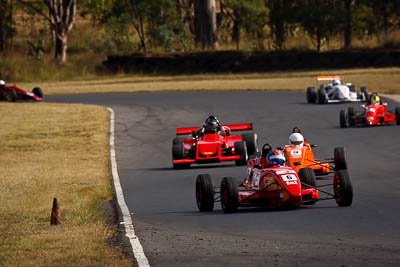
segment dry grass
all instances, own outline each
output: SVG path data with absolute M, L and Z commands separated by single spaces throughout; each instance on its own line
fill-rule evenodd
M 19 83 L 23 88 L 30 89 L 36 86 L 40 86 L 44 90 L 45 94 L 64 94 L 87 93 L 130 92 L 173 90 L 304 90 L 309 86 L 316 85 L 316 75 L 340 74 L 344 75 L 345 81 L 351 82 L 357 86 L 367 86 L 370 92 L 374 91 L 382 93 L 400 93 L 400 68 L 372 68 L 369 69 L 331 70 L 287 72 L 259 73 L 253 74 L 214 74 L 192 75 L 164 76 L 148 76 L 128 75 L 111 78 L 104 77 L 97 80 L 30 83 Z
M 112 198 L 112 193 L 109 176 L 108 162 L 109 158 L 108 145 L 108 113 L 104 108 L 93 106 L 38 103 L 0 103 L 0 146 L 1 150 L 0 171 L 0 266 L 106 266 L 115 265 L 128 266 L 132 262 L 110 246 L 109 241 L 116 231 L 107 224 L 107 216 L 101 209 L 103 202 Z M 63 224 L 58 226 L 50 226 L 49 222 L 53 197 L 59 201 Z

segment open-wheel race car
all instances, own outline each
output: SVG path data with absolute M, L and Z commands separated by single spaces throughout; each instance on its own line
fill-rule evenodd
M 334 157 L 326 159 L 320 160 L 315 159 L 313 148 L 317 148 L 317 145 L 307 143 L 298 127 L 294 127 L 289 137 L 289 145 L 285 145 L 283 149 L 286 161 L 286 165 L 291 167 L 298 173 L 303 168 L 311 168 L 315 173 L 315 175 L 326 175 L 330 174 L 334 171 L 342 169 L 347 169 L 346 153 L 344 147 L 338 147 L 334 148 Z
M 214 187 L 212 177 L 208 174 L 201 174 L 197 176 L 195 189 L 197 206 L 200 211 L 212 211 L 214 208 L 214 203 L 219 201 L 224 212 L 227 213 L 232 213 L 237 211 L 239 207 L 263 207 L 272 208 L 297 207 L 301 205 L 311 205 L 321 200 L 335 199 L 338 206 L 351 206 L 353 198 L 353 190 L 350 175 L 347 169 L 336 170 L 332 180 L 329 184 L 316 185 L 316 180 L 314 172 L 311 168 L 301 168 L 298 174 L 293 168 L 283 165 L 284 156 L 268 145 L 268 149 L 274 153 L 268 152 L 267 156 L 262 153 L 259 157 L 251 159 L 248 162 L 246 175 L 242 183 L 238 185 L 234 177 L 223 177 L 220 187 Z M 265 151 L 267 150 L 267 145 L 264 145 Z M 331 189 L 326 190 L 325 187 L 331 187 Z M 276 163 L 277 159 L 281 162 Z
M 368 91 L 366 87 L 361 87 L 359 92 L 356 91 L 356 87 L 350 83 L 346 83 L 342 84 L 343 76 L 341 75 L 337 75 L 333 76 L 317 76 L 317 87 L 308 87 L 306 93 L 307 103 L 315 103 L 324 104 L 331 103 L 354 102 L 366 102 L 368 99 Z M 332 81 L 331 83 L 318 85 L 320 81 Z
M 396 107 L 394 111 L 387 111 L 387 103 L 382 101 L 380 97 L 376 93 L 372 93 L 370 97 L 367 105 L 360 105 L 364 109 L 361 111 L 355 111 L 354 107 L 350 107 L 346 110 L 340 110 L 340 127 L 345 128 L 349 126 L 365 126 L 386 125 L 394 123 L 400 126 L 400 107 Z
M 253 129 L 252 123 L 224 125 L 221 125 L 217 119 L 213 116 L 209 116 L 202 127 L 178 128 L 176 132 L 177 137 L 173 139 L 172 151 L 173 165 L 174 169 L 186 168 L 195 163 L 199 164 L 208 163 L 216 163 L 226 161 L 235 161 L 236 165 L 246 165 L 248 159 L 248 155 L 258 152 L 257 135 L 254 133 L 246 133 L 239 135 L 232 135 L 232 131 L 244 131 Z M 180 135 L 187 135 L 185 138 Z
M 10 102 L 14 102 L 18 100 L 28 100 L 41 101 L 43 98 L 43 93 L 41 89 L 42 88 L 37 87 L 33 88 L 32 92 L 28 92 L 14 85 L 7 86 L 3 80 L 0 80 L 0 100 L 2 100 Z

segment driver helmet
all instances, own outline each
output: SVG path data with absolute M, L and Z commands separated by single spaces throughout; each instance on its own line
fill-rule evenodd
M 374 94 L 371 98 L 371 104 L 379 104 L 380 102 L 380 97 L 379 96 L 375 94 L 375 96 Z
M 0 80 L 0 88 L 3 88 L 5 85 L 5 81 L 4 80 Z
M 340 80 L 336 79 L 334 81 L 333 79 L 332 85 L 335 86 L 340 85 L 341 84 Z
M 206 120 L 204 124 L 205 132 L 208 133 L 217 133 L 219 128 L 220 124 L 218 120 L 215 116 L 209 116 Z
M 278 165 L 282 165 L 285 163 L 285 159 L 284 155 L 282 151 L 277 149 L 272 149 L 274 150 L 269 151 L 266 158 L 267 163 L 269 166 Z
M 292 133 L 289 137 L 289 142 L 291 146 L 297 146 L 302 147 L 304 143 L 304 136 L 303 138 L 302 134 L 298 133 Z

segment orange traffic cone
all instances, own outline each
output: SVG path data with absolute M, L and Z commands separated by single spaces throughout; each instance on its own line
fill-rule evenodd
M 58 204 L 57 199 L 58 198 L 54 198 L 53 200 L 53 204 L 52 209 L 50 223 L 52 225 L 56 225 L 61 224 L 61 215 Z

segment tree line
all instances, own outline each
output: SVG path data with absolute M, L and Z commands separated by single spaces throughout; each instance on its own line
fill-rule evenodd
M 271 49 L 283 50 L 289 37 L 301 33 L 309 37 L 316 49 L 320 51 L 322 46 L 333 38 L 342 38 L 344 49 L 352 48 L 353 38 L 363 39 L 373 36 L 380 40 L 384 39 L 400 27 L 400 0 L 238 0 L 68 0 L 0 0 L 0 51 L 7 50 L 12 39 L 19 34 L 15 25 L 16 16 L 23 11 L 42 18 L 41 22 L 48 30 L 49 39 L 53 41 L 56 62 L 62 63 L 66 61 L 69 34 L 75 23 L 76 14 L 92 19 L 92 24 L 105 26 L 116 45 L 123 42 L 133 42 L 129 29 L 133 29 L 137 38 L 135 50 L 146 52 L 155 47 L 161 47 L 165 52 L 176 51 L 187 51 L 195 47 L 206 49 L 218 49 L 220 43 L 232 43 L 238 50 L 244 39 L 252 41 L 257 49 L 265 49 L 265 40 L 270 40 L 272 44 Z

